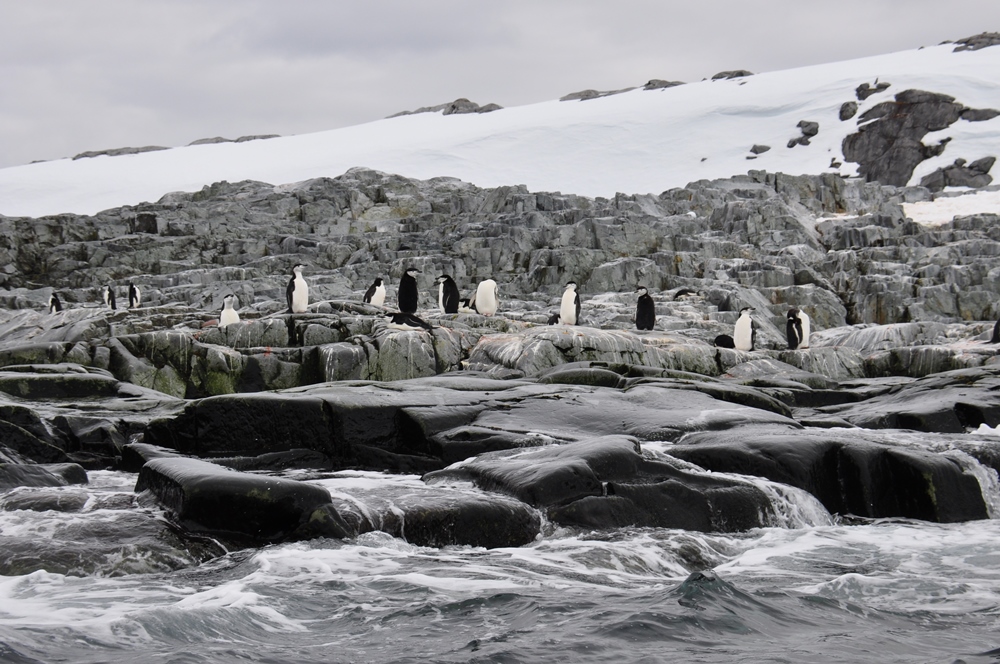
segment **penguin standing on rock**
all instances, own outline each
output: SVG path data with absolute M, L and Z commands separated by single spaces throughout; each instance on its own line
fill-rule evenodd
M 808 315 L 804 312 L 796 308 L 792 308 L 787 312 L 786 333 L 789 350 L 804 349 L 808 348 L 809 344 L 810 322 Z
M 655 304 L 646 287 L 639 285 L 636 290 L 638 297 L 636 310 L 635 323 L 638 330 L 652 330 L 655 323 Z
M 494 315 L 498 309 L 499 301 L 497 283 L 492 279 L 486 279 L 479 283 L 474 298 L 475 309 L 481 314 L 488 317 Z
M 559 316 L 559 323 L 567 325 L 576 325 L 579 320 L 579 316 L 581 309 L 581 305 L 576 282 L 571 281 L 566 284 L 561 300 Z
M 48 309 L 50 314 L 54 314 L 62 311 L 62 307 L 61 302 L 56 293 L 54 291 L 50 296 L 48 303 Z
M 735 324 L 733 336 L 734 343 L 736 350 L 749 351 L 754 350 L 756 332 L 754 328 L 753 321 L 751 315 L 755 309 L 751 307 L 746 307 L 741 309 L 739 318 Z
M 234 306 L 236 299 L 235 295 L 229 294 L 224 297 L 224 307 L 221 313 L 218 326 L 221 328 L 240 322 L 240 318 Z
M 302 264 L 296 264 L 292 270 L 292 276 L 288 283 L 286 290 L 286 297 L 289 313 L 303 313 L 307 311 L 308 305 L 308 286 L 302 275 L 303 268 L 306 267 Z
M 400 312 L 413 314 L 417 311 L 419 299 L 416 277 L 421 272 L 413 267 L 408 267 L 401 278 L 398 289 L 397 301 Z
M 130 280 L 128 290 L 129 308 L 139 308 L 141 301 L 141 293 L 139 288 Z
M 382 278 L 377 277 L 365 293 L 362 300 L 366 303 L 378 306 L 382 306 L 384 303 L 386 291 Z
M 116 310 L 116 298 L 113 287 L 110 285 L 103 287 L 102 294 L 102 298 L 106 306 L 113 310 Z
M 436 279 L 439 286 L 438 301 L 439 307 L 442 313 L 449 314 L 458 312 L 460 300 L 460 292 L 451 275 L 443 274 Z
M 389 321 L 385 326 L 391 329 L 406 331 L 430 330 L 434 329 L 433 326 L 411 313 L 402 312 L 385 314 Z

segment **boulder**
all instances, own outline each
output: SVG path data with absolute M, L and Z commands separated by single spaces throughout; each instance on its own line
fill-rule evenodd
M 24 464 L 0 463 L 0 490 L 7 490 L 17 487 L 47 487 L 66 486 L 72 484 L 87 484 L 88 480 L 86 471 L 79 464 L 67 463 L 30 465 Z
M 348 533 L 334 512 L 322 509 L 331 503 L 330 494 L 321 487 L 286 479 L 241 473 L 202 460 L 181 458 L 159 458 L 148 461 L 140 470 L 135 492 L 150 491 L 186 530 L 257 543 L 304 539 L 320 536 L 343 537 Z
M 704 432 L 690 434 L 668 450 L 669 454 L 716 472 L 733 472 L 755 475 L 805 490 L 814 495 L 830 512 L 876 518 L 902 517 L 941 522 L 951 522 L 988 518 L 982 487 L 955 459 L 923 450 L 904 447 L 891 443 L 884 434 L 838 429 L 815 429 L 793 430 L 783 427 L 746 427 L 736 432 Z

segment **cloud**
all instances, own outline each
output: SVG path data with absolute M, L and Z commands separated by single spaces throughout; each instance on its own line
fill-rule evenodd
M 148 144 L 181 145 L 204 136 L 311 132 L 374 120 L 404 110 L 464 97 L 509 106 L 549 100 L 583 88 L 612 89 L 643 84 L 651 78 L 695 81 L 726 69 L 776 70 L 918 47 L 1000 28 L 1000 4 L 992 0 L 966 0 L 945 14 L 928 0 L 910 0 L 902 10 L 897 0 L 842 0 L 836 4 L 795 1 L 675 3 L 658 0 L 558 0 L 485 3 L 456 0 L 336 2 L 329 0 L 214 0 L 209 3 L 193 0 L 51 0 L 33 3 L 5 1 L 0 35 L 0 167 L 72 155 L 85 150 Z

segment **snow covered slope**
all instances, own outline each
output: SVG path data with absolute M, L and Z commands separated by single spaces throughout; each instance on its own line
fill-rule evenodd
M 593 196 L 613 196 L 616 192 L 657 193 L 695 180 L 721 178 L 756 169 L 794 174 L 832 172 L 856 175 L 854 163 L 831 168 L 831 160 L 842 161 L 841 144 L 845 136 L 857 130 L 857 119 L 865 110 L 910 88 L 946 94 L 970 108 L 1000 108 L 1000 46 L 959 52 L 950 44 L 923 49 L 727 80 L 704 81 L 660 90 L 638 90 L 586 101 L 548 102 L 476 115 L 417 114 L 393 118 L 327 132 L 247 142 L 200 145 L 134 155 L 57 161 L 0 169 L 0 215 L 37 216 L 67 212 L 89 214 L 116 206 L 156 200 L 170 191 L 192 191 L 217 181 L 257 180 L 279 185 L 323 176 L 334 177 L 357 165 L 422 179 L 448 175 L 482 186 L 524 184 L 534 191 L 561 191 Z M 925 144 L 952 137 L 943 154 L 920 164 L 910 183 L 959 157 L 970 161 L 1000 154 L 1000 118 L 979 122 L 958 121 L 946 130 L 926 136 Z M 860 102 L 857 116 L 845 122 L 838 118 L 842 103 L 856 100 L 855 88 L 877 80 L 892 86 Z M 802 120 L 819 123 L 819 132 L 808 144 L 787 148 L 788 141 L 802 135 L 797 125 Z M 750 161 L 750 149 L 757 143 L 772 148 Z

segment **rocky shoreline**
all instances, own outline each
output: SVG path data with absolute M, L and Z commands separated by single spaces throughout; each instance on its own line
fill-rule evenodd
M 0 302 L 0 509 L 88 510 L 87 503 L 67 498 L 91 471 L 111 468 L 139 473 L 135 499 L 118 507 L 139 520 L 153 506 L 165 512 L 185 561 L 212 555 L 208 540 L 238 546 L 318 536 L 345 538 L 378 529 L 423 545 L 515 546 L 528 543 L 550 526 L 591 529 L 652 526 L 728 532 L 774 524 L 777 517 L 768 481 L 809 493 L 832 513 L 868 518 L 905 517 L 944 522 L 988 518 L 994 508 L 984 497 L 1000 466 L 1000 438 L 973 430 L 1000 425 L 998 346 L 989 343 L 1000 295 L 998 214 L 974 215 L 927 228 L 907 219 L 901 204 L 933 198 L 928 189 L 890 187 L 832 176 L 796 177 L 761 172 L 647 196 L 595 199 L 509 187 L 487 190 L 446 178 L 421 182 L 356 168 L 340 178 L 279 187 L 254 182 L 227 183 L 89 217 L 0 218 L 4 286 Z M 400 274 L 410 265 L 420 269 L 421 314 L 435 329 L 402 332 L 386 327 L 385 308 L 362 304 L 360 295 L 376 276 L 388 279 L 391 305 Z M 464 294 L 488 277 L 500 285 L 501 309 L 496 317 L 436 313 L 434 279 L 443 272 L 454 276 Z M 424 481 L 335 494 L 315 484 L 344 471 L 416 474 Z M 711 339 L 728 332 L 743 306 L 755 306 L 759 345 L 752 353 L 714 347 Z M 313 301 L 307 313 L 285 314 L 284 288 L 291 265 L 305 263 Z M 580 326 L 547 325 L 565 281 L 579 282 L 584 302 Z M 783 315 L 792 305 L 810 313 L 814 330 L 810 349 L 786 351 Z M 143 288 L 143 307 L 113 311 L 99 304 L 101 286 L 131 281 Z M 657 301 L 657 323 L 651 332 L 634 330 L 634 287 L 641 282 Z M 220 329 L 217 318 L 226 294 L 239 297 L 241 322 Z M 55 291 L 66 308 L 50 315 L 44 305 Z

